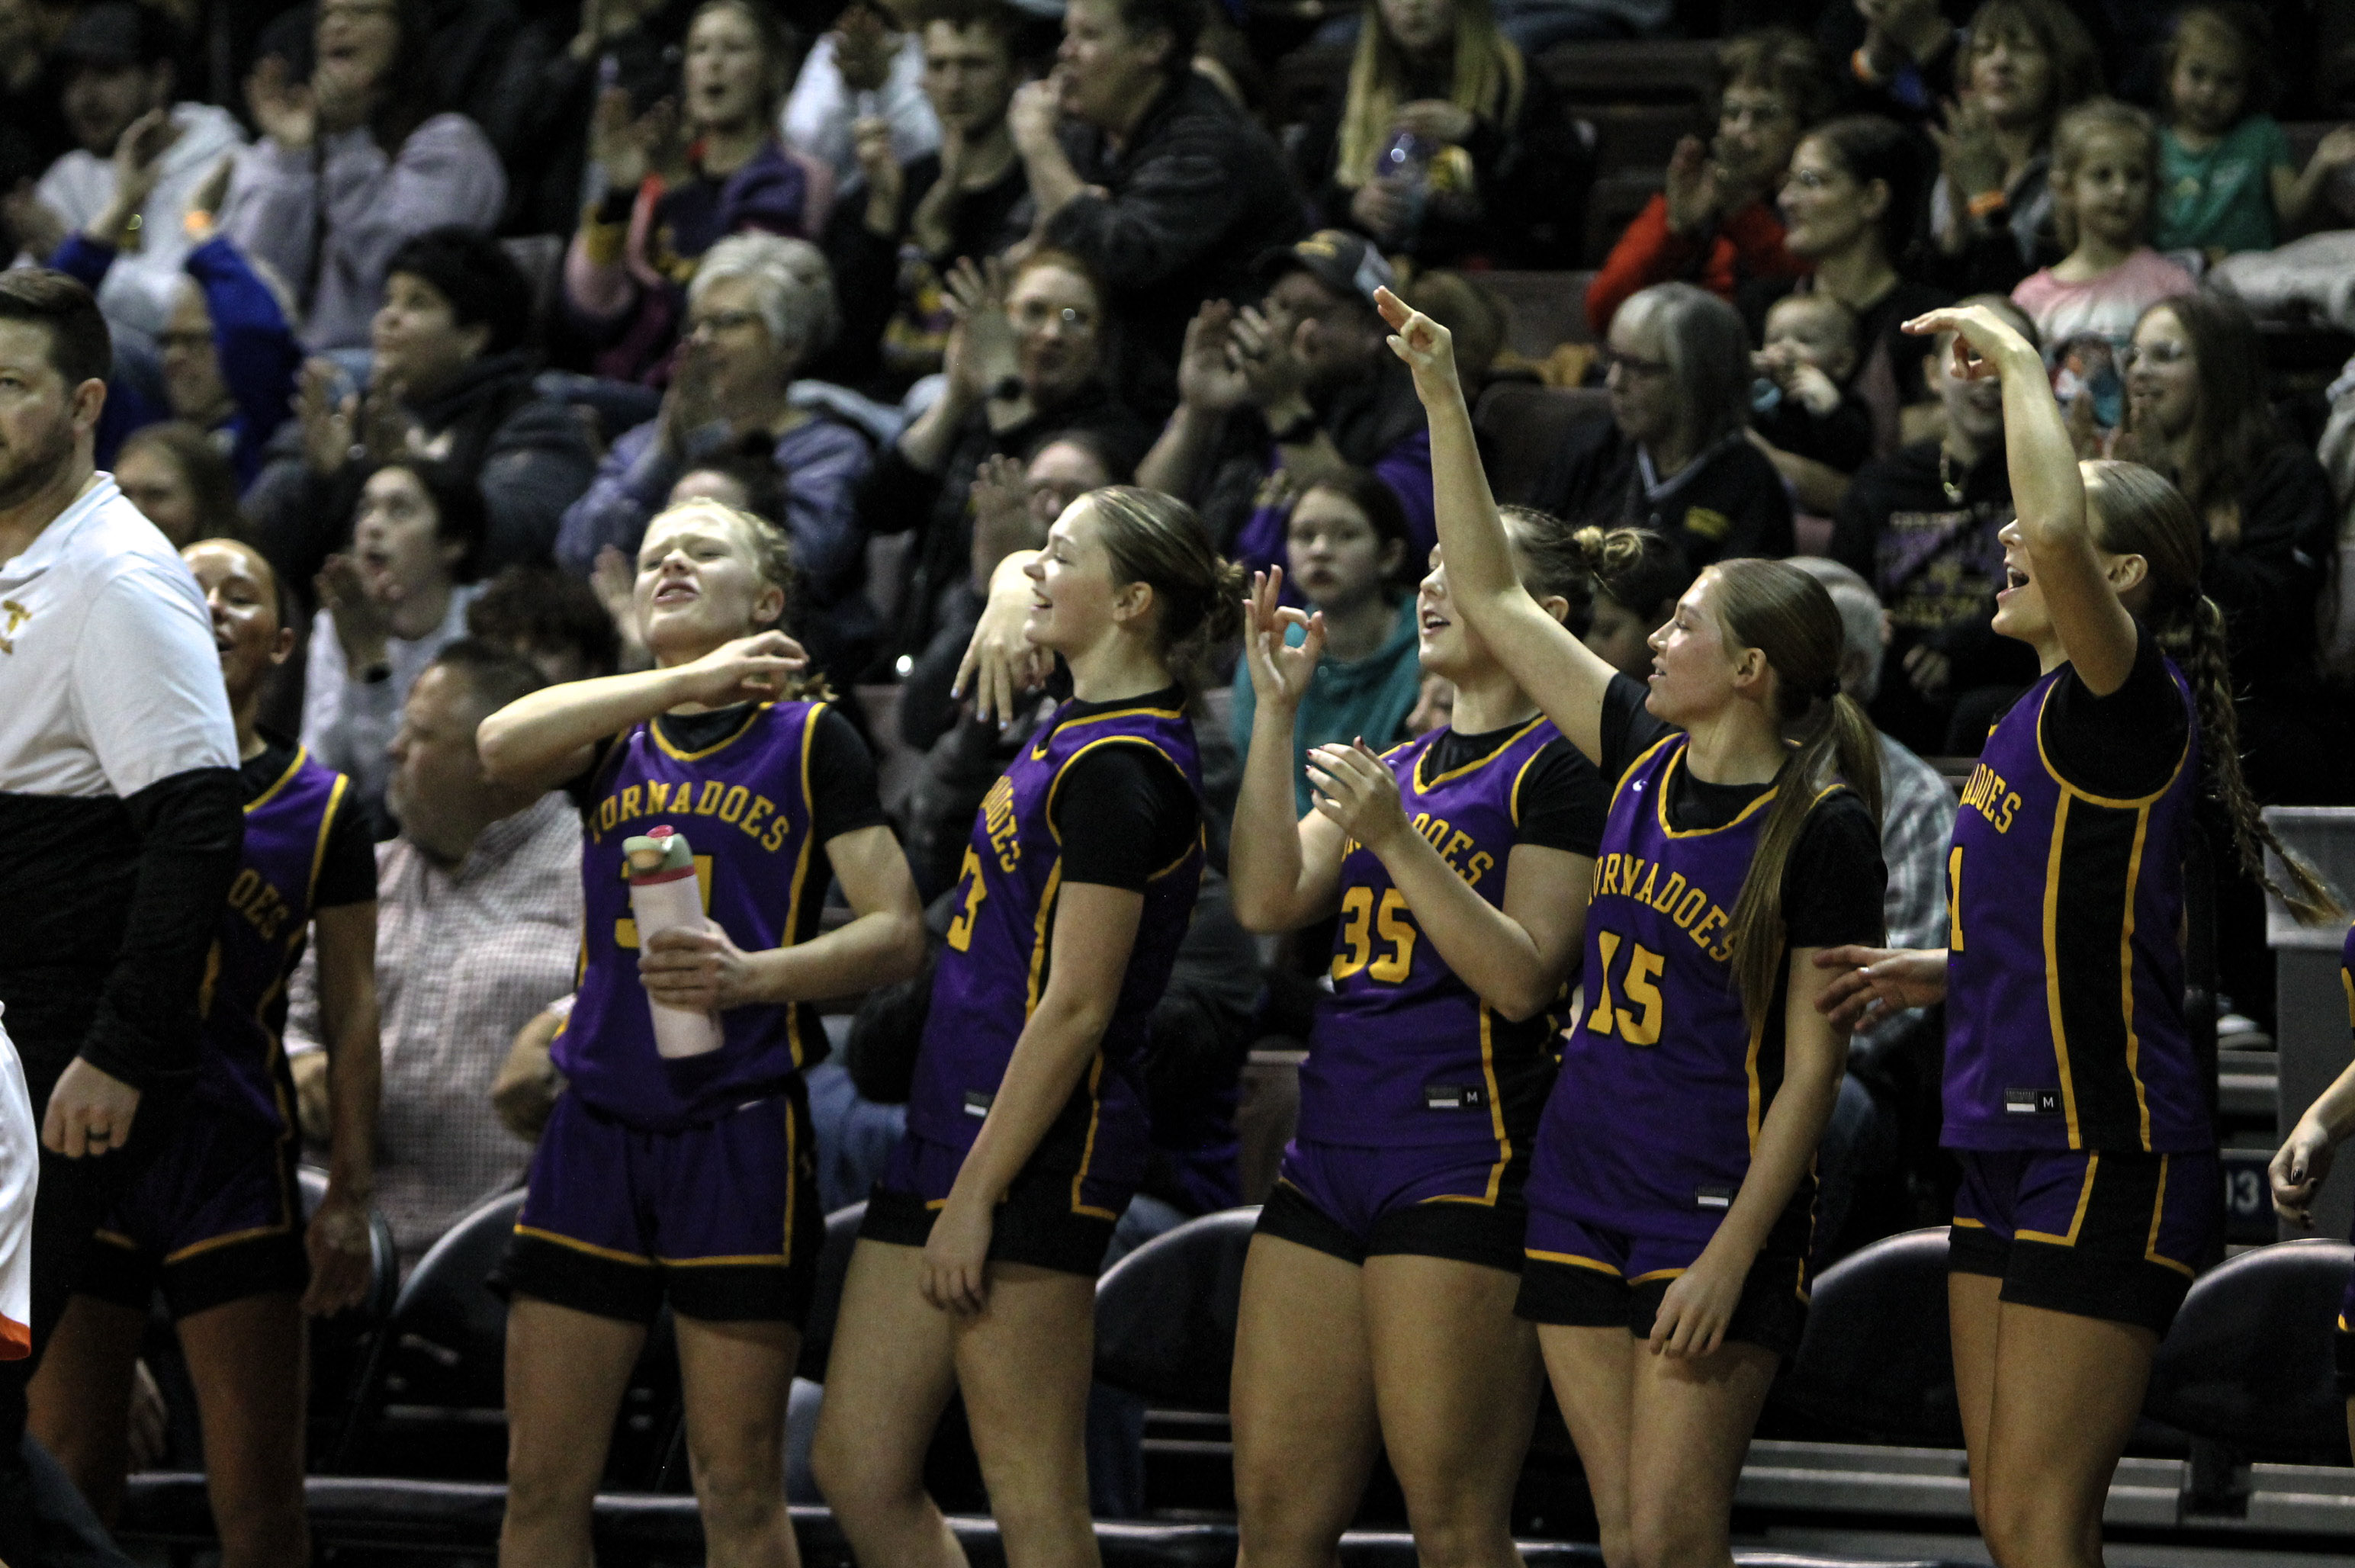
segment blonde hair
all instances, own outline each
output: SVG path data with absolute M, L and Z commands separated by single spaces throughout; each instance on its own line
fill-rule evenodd
M 2139 138 L 2152 203 L 2158 198 L 2160 149 L 2158 130 L 2147 112 L 2112 98 L 2099 97 L 2087 101 L 2062 115 L 2054 133 L 2049 187 L 2052 197 L 2056 235 L 2064 252 L 2074 251 L 2080 239 L 2072 187 L 2078 172 L 2097 140 L 2115 133 Z M 2151 208 L 2146 207 L 2144 237 L 2147 234 Z
M 1337 140 L 1334 181 L 1345 188 L 1359 188 L 1372 180 L 1397 110 L 1404 101 L 1409 62 L 1376 5 L 1369 5 L 1352 64 Z M 1455 0 L 1454 76 L 1449 101 L 1476 116 L 1506 125 L 1518 118 L 1526 88 L 1528 66 L 1518 48 L 1499 31 L 1488 0 Z
M 783 598 L 779 612 L 769 623 L 752 627 L 754 633 L 773 630 L 790 635 L 800 596 L 801 576 L 792 540 L 785 529 L 763 517 L 709 497 L 698 496 L 666 507 L 648 522 L 644 539 L 666 520 L 691 516 L 717 520 L 732 526 L 745 542 L 751 565 L 762 582 L 780 591 Z M 812 667 L 788 677 L 778 692 L 779 700 L 830 699 L 834 695 L 823 673 Z

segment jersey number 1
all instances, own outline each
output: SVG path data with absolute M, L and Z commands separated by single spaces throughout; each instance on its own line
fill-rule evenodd
M 964 884 L 964 896 L 945 934 L 945 940 L 949 947 L 959 952 L 969 951 L 975 917 L 987 894 L 977 851 L 970 846 L 965 850 L 959 875 Z
M 1664 959 L 1639 944 L 1627 944 L 1631 950 L 1619 983 L 1619 993 L 1638 1010 L 1614 1005 L 1612 973 L 1623 938 L 1621 933 L 1603 930 L 1596 933 L 1601 969 L 1597 998 L 1587 1018 L 1587 1029 L 1606 1038 L 1615 1031 L 1631 1046 L 1650 1047 L 1657 1044 L 1661 1032 L 1665 1003 L 1656 983 L 1664 969 Z

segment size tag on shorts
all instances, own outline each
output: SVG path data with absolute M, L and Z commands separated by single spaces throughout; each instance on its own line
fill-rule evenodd
M 969 1091 L 964 1093 L 963 1102 L 964 1114 L 977 1119 L 985 1119 L 994 1101 L 994 1094 L 976 1091 Z
M 2005 1091 L 2005 1109 L 2008 1115 L 2041 1116 L 2060 1115 L 2062 1109 L 2058 1088 L 2009 1088 Z
M 1483 1109 L 1489 1104 L 1487 1089 L 1480 1085 L 1426 1084 L 1423 1093 L 1426 1109 L 1447 1111 Z
M 1729 1210 L 1736 1193 L 1736 1188 L 1724 1186 L 1703 1186 L 1696 1189 L 1695 1200 L 1699 1208 L 1721 1211 Z

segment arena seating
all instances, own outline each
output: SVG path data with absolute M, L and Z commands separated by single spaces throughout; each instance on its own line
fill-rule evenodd
M 2355 1246 L 2318 1239 L 2280 1243 L 2241 1254 L 2202 1276 L 2192 1287 L 2154 1363 L 2147 1408 L 2153 1416 L 2191 1434 L 2224 1445 L 2238 1458 L 2314 1465 L 2345 1465 L 2349 1460 L 2345 1403 L 2334 1396 L 2332 1321 L 2355 1259 Z
M 1560 344 L 1593 342 L 1584 307 L 1586 291 L 1594 275 L 1592 272 L 1518 271 L 1497 270 L 1478 273 L 1478 283 L 1505 304 L 1508 316 L 1508 347 L 1530 360 L 1543 361 Z
M 812 1303 L 805 1329 L 796 1376 L 823 1383 L 850 1256 L 867 1206 L 863 1201 L 841 1208 L 826 1217 L 826 1237 L 819 1257 Z
M 1244 1255 L 1260 1211 L 1253 1206 L 1196 1218 L 1149 1242 L 1114 1264 L 1099 1283 L 1095 1303 L 1097 1380 L 1159 1404 L 1220 1413 L 1226 1411 Z
M 1483 393 L 1475 411 L 1475 421 L 1497 501 L 1507 504 L 1529 502 L 1569 429 L 1582 419 L 1608 411 L 1607 394 L 1600 388 L 1556 389 L 1508 382 L 1493 385 Z
M 1947 1244 L 1945 1229 L 1932 1228 L 1880 1239 L 1831 1266 L 1815 1284 L 1805 1339 L 1774 1391 L 1769 1425 L 1774 1432 L 1843 1441 L 1958 1448 L 1962 1436 L 1948 1349 L 1946 1291 Z

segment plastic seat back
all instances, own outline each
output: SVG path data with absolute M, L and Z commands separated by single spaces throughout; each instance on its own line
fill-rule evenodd
M 2278 1243 L 2250 1251 L 2217 1267 L 2194 1284 L 2156 1357 L 2145 1406 L 2147 1414 L 2199 1437 L 2223 1444 L 2243 1458 L 2323 1465 L 2348 1463 L 2346 1403 L 2334 1392 L 2332 1336 L 2339 1305 L 2355 1259 L 2355 1246 L 2318 1239 Z
M 825 1239 L 818 1260 L 812 1303 L 804 1330 L 796 1375 L 815 1382 L 824 1382 L 847 1268 L 867 1204 L 862 1201 L 846 1206 L 827 1216 Z
M 1110 1269 L 1098 1284 L 1095 1312 L 1097 1379 L 1163 1407 L 1224 1412 L 1228 1404 L 1243 1261 L 1260 1210 L 1255 1207 L 1224 1211 L 1193 1219 L 1137 1248 Z
M 1791 1423 L 1803 1434 L 1835 1440 L 1955 1447 L 1963 1445 L 1948 1334 L 1946 1231 L 1933 1227 L 1884 1238 L 1841 1260 L 1816 1281 L 1803 1343 L 1775 1384 L 1772 1404 L 1778 1426 Z

